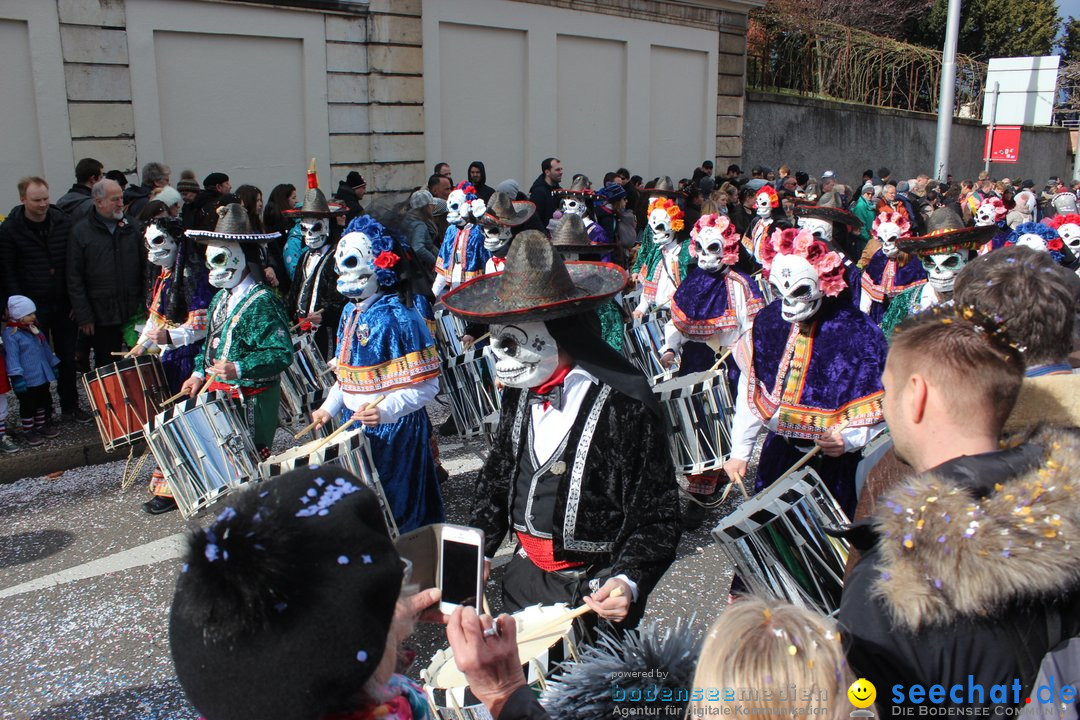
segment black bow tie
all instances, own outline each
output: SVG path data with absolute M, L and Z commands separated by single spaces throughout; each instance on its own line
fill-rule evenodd
M 563 402 L 563 385 L 558 385 L 553 387 L 545 393 L 538 393 L 534 390 L 530 390 L 528 394 L 528 402 L 530 405 L 537 404 L 548 404 L 557 410 L 561 411 Z

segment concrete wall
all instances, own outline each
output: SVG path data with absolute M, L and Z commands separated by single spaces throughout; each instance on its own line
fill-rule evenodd
M 863 170 L 885 166 L 892 170 L 894 178 L 905 179 L 933 169 L 937 117 L 933 115 L 750 91 L 747 95 L 743 160 L 745 169 L 760 164 L 776 169 L 782 163 L 816 176 L 830 169 L 846 184 L 857 184 Z M 1069 176 L 1072 166 L 1068 132 L 1063 128 L 1039 128 L 1023 129 L 1018 164 L 990 164 L 993 177 L 1031 178 L 1040 186 L 1050 175 Z M 979 121 L 954 119 L 948 170 L 956 180 L 975 177 L 983 168 L 982 155 L 986 128 Z

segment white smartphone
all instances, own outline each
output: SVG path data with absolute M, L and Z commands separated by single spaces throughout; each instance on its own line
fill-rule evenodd
M 439 551 L 439 571 L 438 586 L 441 590 L 440 611 L 450 614 L 459 606 L 473 606 L 478 613 L 482 613 L 484 533 L 480 529 L 455 526 L 443 527 Z

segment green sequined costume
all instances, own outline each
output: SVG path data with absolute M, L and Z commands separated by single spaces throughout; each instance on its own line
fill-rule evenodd
M 920 284 L 904 291 L 894 297 L 886 310 L 882 320 L 880 326 L 887 340 L 890 339 L 896 327 L 910 315 L 918 313 L 921 306 L 922 293 L 926 285 Z

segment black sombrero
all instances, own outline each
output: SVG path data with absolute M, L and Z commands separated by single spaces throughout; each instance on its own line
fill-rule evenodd
M 301 207 L 282 211 L 283 215 L 294 217 L 332 217 L 349 213 L 348 208 L 337 204 L 332 206 L 328 203 L 324 194 L 318 187 L 307 189 Z
M 795 206 L 794 213 L 797 218 L 807 218 L 823 220 L 827 222 L 844 224 L 853 232 L 861 230 L 863 225 L 862 221 L 850 211 L 838 207 L 808 204 L 803 201 L 797 201 Z
M 900 251 L 919 256 L 959 252 L 964 250 L 976 251 L 1001 230 L 996 224 L 985 226 L 965 226 L 959 215 L 947 208 L 939 208 L 933 212 L 928 221 L 928 231 L 926 235 L 898 239 L 895 244 Z
M 280 237 L 280 233 L 257 233 L 253 232 L 247 212 L 239 203 L 232 203 L 217 208 L 218 218 L 214 231 L 198 230 L 186 230 L 186 235 L 196 242 L 207 243 L 216 240 L 239 243 L 263 243 Z

